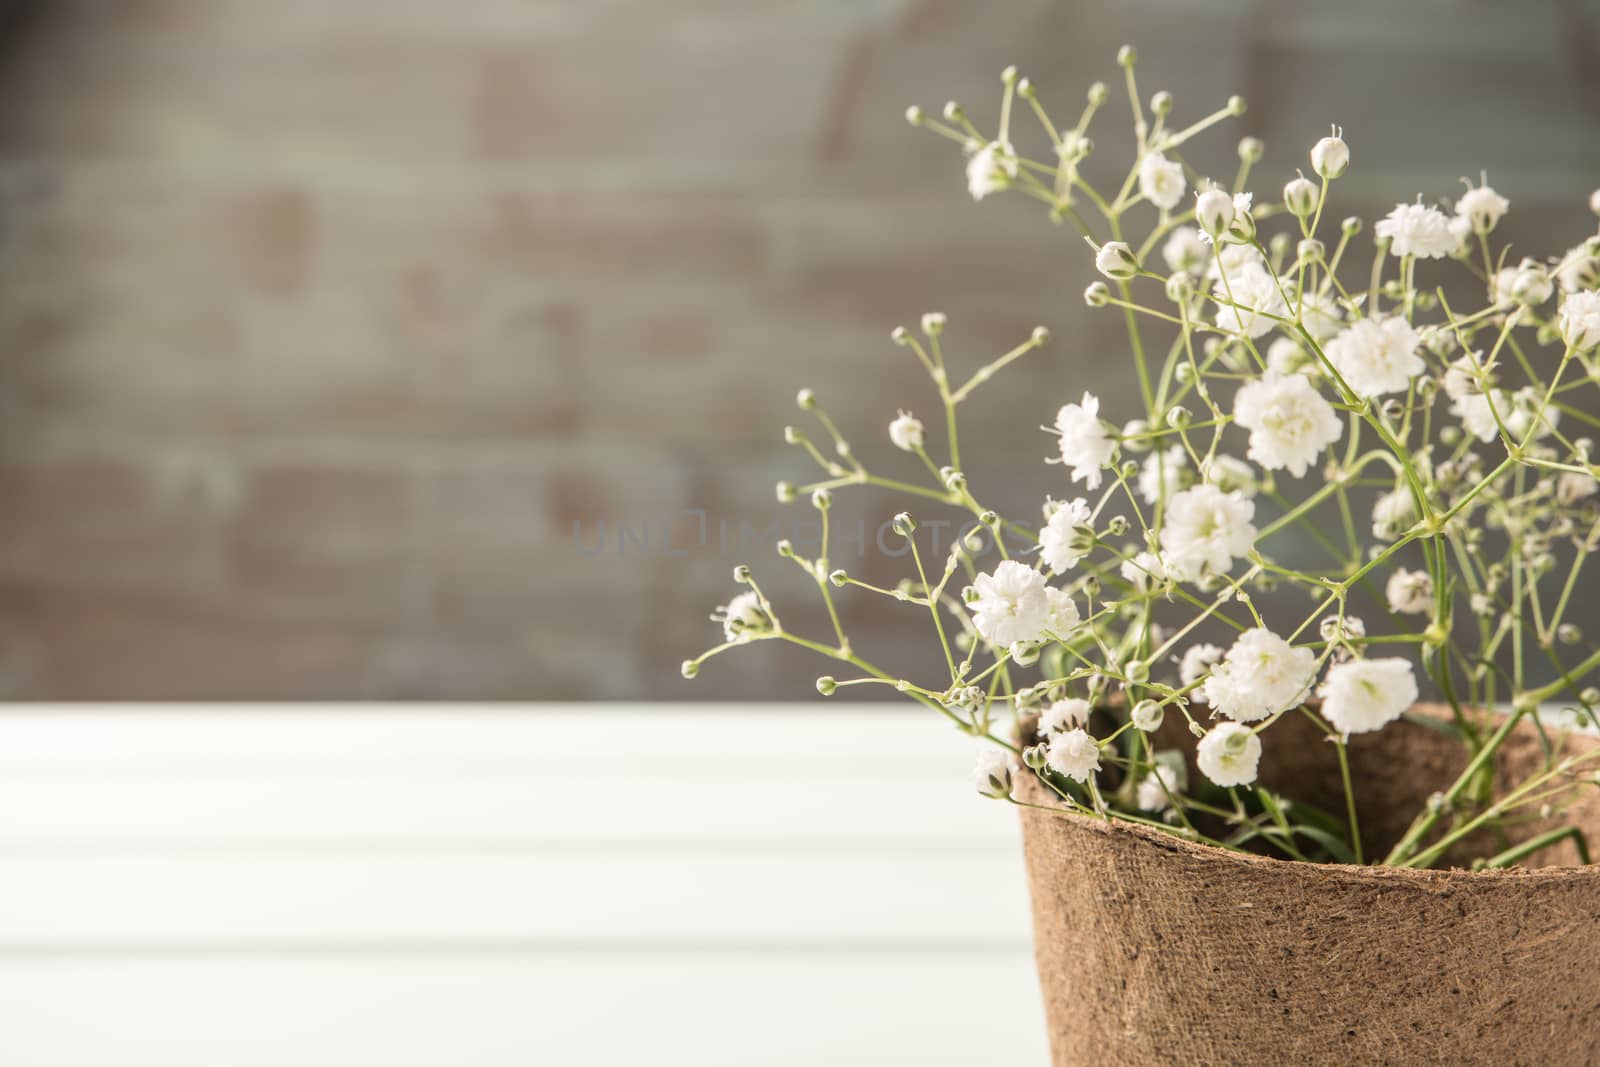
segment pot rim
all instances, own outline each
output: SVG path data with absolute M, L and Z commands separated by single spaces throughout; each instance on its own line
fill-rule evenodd
M 1028 802 L 1020 809 L 1024 818 L 1061 816 L 1073 821 L 1073 829 L 1120 836 L 1160 851 L 1175 852 L 1211 865 L 1251 868 L 1264 875 L 1297 877 L 1301 872 L 1340 882 L 1381 883 L 1435 890 L 1532 881 L 1539 886 L 1580 884 L 1600 887 L 1600 863 L 1572 866 L 1516 867 L 1475 870 L 1459 867 L 1426 869 L 1301 861 L 1226 849 L 1182 837 L 1180 831 L 1168 832 L 1136 823 L 1039 803 L 1060 801 L 1030 772 L 1017 776 L 1016 798 Z M 1437 717 L 1450 715 L 1448 706 L 1435 703 L 1418 703 L 1407 712 Z M 1595 737 L 1589 730 L 1582 731 L 1586 736 Z M 1026 790 L 1032 796 L 1017 796 Z

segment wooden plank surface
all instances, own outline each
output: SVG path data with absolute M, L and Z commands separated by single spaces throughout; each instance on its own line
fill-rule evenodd
M 787 711 L 745 705 L 681 712 L 641 705 L 404 708 L 32 707 L 0 712 L 0 1063 L 19 1064 L 610 1064 L 645 1058 L 669 1064 L 1033 1063 L 1045 1058 L 1014 815 L 968 792 L 969 744 L 921 714 L 846 705 Z

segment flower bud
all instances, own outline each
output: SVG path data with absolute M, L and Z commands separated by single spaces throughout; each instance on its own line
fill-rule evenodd
M 1591 212 L 1600 217 L 1600 189 L 1597 189 L 1590 194 L 1588 205 Z
M 748 583 L 752 577 L 752 573 L 751 568 L 747 565 L 742 564 L 734 566 L 732 574 L 733 579 L 736 583 L 743 584 Z
M 1204 728 L 1194 721 L 1189 721 L 1188 726 L 1190 733 L 1197 738 L 1203 738 L 1206 732 Z
M 1095 262 L 1096 267 L 1103 275 L 1114 280 L 1127 280 L 1137 276 L 1139 269 L 1139 263 L 1130 246 L 1122 241 L 1110 241 L 1101 246 L 1096 255 Z
M 828 574 L 828 581 L 835 587 L 843 587 L 848 580 L 848 575 L 846 571 L 842 569 L 836 569 Z
M 1196 218 L 1202 229 L 1214 237 L 1226 231 L 1234 218 L 1234 205 L 1232 196 L 1220 188 L 1212 187 L 1198 193 L 1196 203 Z
M 1131 712 L 1130 718 L 1135 728 L 1148 733 L 1159 729 L 1164 719 L 1164 710 L 1159 703 L 1151 699 L 1144 699 L 1135 704 Z
M 694 660 L 684 660 L 681 665 L 680 670 L 682 676 L 686 679 L 694 679 L 697 675 L 699 670 L 699 666 Z
M 1018 68 L 1014 65 L 1009 65 L 1001 71 L 1001 81 L 1005 84 L 1009 85 L 1014 84 L 1018 77 Z
M 1345 173 L 1351 160 L 1348 147 L 1336 129 L 1332 136 L 1322 138 L 1313 147 L 1310 153 L 1311 162 L 1314 170 L 1319 176 L 1329 180 L 1337 179 Z
M 820 511 L 826 511 L 831 507 L 832 492 L 824 487 L 813 492 L 811 499 L 813 506 Z
M 793 558 L 795 554 L 792 542 L 788 539 L 782 539 L 776 542 L 775 549 L 777 554 L 783 558 Z
M 1296 254 L 1299 259 L 1307 263 L 1323 261 L 1325 254 L 1325 247 L 1322 241 L 1313 238 L 1304 238 L 1296 244 Z
M 1009 649 L 1009 655 L 1014 664 L 1020 667 L 1029 667 L 1036 663 L 1040 657 L 1040 648 L 1036 643 L 1018 641 L 1012 644 Z
M 1297 177 L 1286 184 L 1283 190 L 1284 202 L 1290 212 L 1298 218 L 1309 218 L 1315 210 L 1319 194 L 1318 186 L 1303 177 Z
M 1581 629 L 1574 623 L 1564 623 L 1557 626 L 1556 637 L 1562 644 L 1574 645 L 1583 639 Z
M 895 515 L 892 520 L 892 528 L 894 532 L 904 537 L 910 537 L 917 527 L 915 520 L 908 512 L 902 512 Z
M 1159 91 L 1152 96 L 1150 103 L 1150 109 L 1154 115 L 1163 117 L 1171 113 L 1173 105 L 1173 98 L 1171 93 L 1167 91 Z
M 966 486 L 966 480 L 964 474 L 956 468 L 948 467 L 941 468 L 940 475 L 946 489 L 951 492 L 958 492 Z
M 942 312 L 926 312 L 921 319 L 921 329 L 927 336 L 936 336 L 942 332 L 947 322 L 947 316 Z
M 1169 276 L 1165 284 L 1165 293 L 1169 300 L 1176 304 L 1185 304 L 1192 296 L 1195 289 L 1194 278 L 1186 271 L 1179 270 Z
M 942 113 L 946 121 L 953 122 L 957 122 L 964 118 L 964 110 L 958 102 L 951 100 L 944 105 Z
M 824 696 L 833 696 L 837 688 L 837 683 L 836 679 L 830 676 L 821 676 L 816 679 L 816 688 L 819 693 Z
M 1226 106 L 1228 113 L 1233 116 L 1243 115 L 1248 108 L 1245 99 L 1239 95 L 1232 95 L 1228 100 Z M 1259 160 L 1260 142 L 1253 138 L 1246 138 L 1247 141 L 1255 141 L 1255 147 L 1251 150 L 1256 153 L 1256 158 Z
M 1108 97 L 1108 90 L 1105 83 L 1097 81 L 1090 85 L 1087 91 L 1087 100 L 1090 105 L 1096 107 L 1103 106 Z
M 1116 58 L 1118 65 L 1126 69 L 1134 66 L 1137 60 L 1137 53 L 1134 47 L 1130 45 L 1124 45 L 1119 48 Z
M 1181 429 L 1189 425 L 1192 420 L 1192 411 L 1180 405 L 1169 410 L 1166 416 L 1166 422 L 1171 429 Z
M 1095 281 L 1086 288 L 1084 294 L 1085 303 L 1090 307 L 1098 308 L 1106 306 L 1109 302 L 1111 296 L 1109 289 L 1103 281 Z
M 1048 329 L 1042 326 L 1035 326 L 1030 335 L 1030 342 L 1036 346 L 1042 346 L 1049 340 L 1050 334 Z
M 1600 703 L 1600 688 L 1591 687 L 1587 687 L 1579 692 L 1579 700 L 1585 704 L 1592 707 Z
M 1112 517 L 1107 524 L 1107 531 L 1110 536 L 1120 537 L 1126 534 L 1129 528 L 1129 520 L 1124 516 L 1118 515 Z
M 1022 754 L 1022 760 L 1025 766 L 1036 772 L 1042 770 L 1046 765 L 1046 746 L 1041 744 L 1024 747 Z
M 776 485 L 775 489 L 777 500 L 781 503 L 786 503 L 793 502 L 797 497 L 797 491 L 792 483 L 785 480 L 781 480 Z
M 1344 236 L 1348 237 L 1352 237 L 1359 233 L 1363 227 L 1363 221 L 1358 217 L 1354 216 L 1350 216 L 1341 221 L 1341 231 Z
M 796 402 L 798 407 L 803 410 L 811 410 L 815 408 L 816 404 L 814 391 L 809 388 L 803 388 L 797 393 Z
M 919 126 L 925 121 L 925 115 L 922 109 L 918 106 L 913 105 L 908 107 L 905 113 L 906 122 L 913 126 Z
M 1129 684 L 1141 685 L 1148 681 L 1149 675 L 1149 666 L 1146 662 L 1138 660 L 1131 660 L 1126 666 L 1123 673 Z
M 896 326 L 891 332 L 891 340 L 894 344 L 902 346 L 907 345 L 910 340 L 910 332 L 903 326 Z
M 783 437 L 786 444 L 795 445 L 804 439 L 804 435 L 795 427 L 791 425 L 783 427 Z

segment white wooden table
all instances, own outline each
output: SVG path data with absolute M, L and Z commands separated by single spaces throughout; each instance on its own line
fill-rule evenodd
M 748 706 L 80 707 L 0 709 L 0 1063 L 10 1067 L 329 1065 L 661 1065 L 1042 1064 L 1047 1058 L 1029 943 L 1015 812 L 969 791 L 970 744 L 916 710 L 832 705 Z

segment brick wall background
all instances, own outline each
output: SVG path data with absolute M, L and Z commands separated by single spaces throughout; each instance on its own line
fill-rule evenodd
M 1229 172 L 1237 133 L 1266 139 L 1261 190 L 1275 190 L 1330 121 L 1344 124 L 1356 156 L 1339 211 L 1370 214 L 1419 191 L 1441 197 L 1483 166 L 1515 205 L 1506 232 L 1540 254 L 1571 244 L 1600 173 L 1600 2 L 1094 2 L 634 0 L 344 0 L 64 0 L 11 6 L 0 57 L 0 694 L 15 698 L 808 698 L 819 666 L 759 649 L 711 664 L 693 687 L 677 678 L 677 663 L 715 635 L 704 614 L 731 591 L 727 568 L 746 558 L 765 565 L 774 594 L 805 591 L 766 546 L 664 552 L 662 530 L 690 537 L 685 508 L 758 529 L 807 518 L 774 502 L 771 483 L 808 470 L 779 440 L 798 386 L 812 384 L 870 461 L 897 463 L 878 443 L 897 405 L 930 412 L 930 395 L 886 332 L 931 307 L 949 312 L 952 359 L 976 367 L 1044 323 L 1058 340 L 969 406 L 967 438 L 988 450 L 971 474 L 993 499 L 1029 509 L 1058 482 L 1037 426 L 1089 382 L 1110 399 L 1132 382 L 1114 318 L 1081 307 L 1089 267 L 1077 240 L 1016 198 L 970 203 L 954 148 L 903 123 L 904 106 L 956 98 L 989 115 L 1003 65 L 1017 62 L 1065 114 L 1093 78 L 1113 79 L 1116 45 L 1138 43 L 1144 89 L 1170 88 L 1188 117 L 1242 91 L 1251 112 L 1197 157 Z M 851 598 L 845 608 L 862 643 L 892 666 L 914 663 L 924 635 L 896 606 Z M 1101 158 L 1127 158 L 1116 108 L 1095 132 Z M 875 525 L 901 505 L 866 496 L 840 513 Z M 899 565 L 873 558 L 850 568 L 891 583 Z M 617 524 L 651 539 L 618 552 Z M 608 536 L 596 555 L 574 544 L 574 523 L 583 537 Z M 822 622 L 797 607 L 791 626 Z

